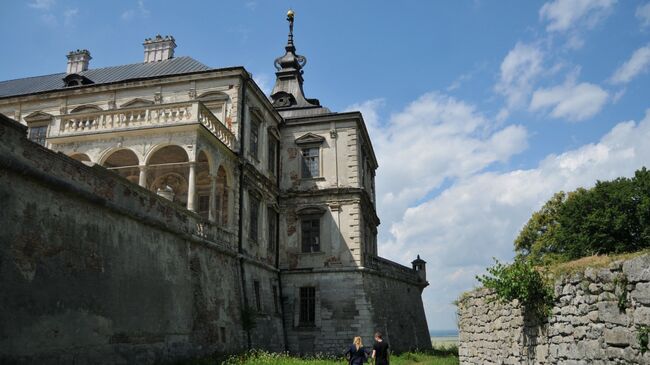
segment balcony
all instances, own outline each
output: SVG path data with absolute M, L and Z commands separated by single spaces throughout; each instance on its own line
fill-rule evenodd
M 112 110 L 107 110 L 60 115 L 60 132 L 55 136 L 67 136 L 105 132 L 121 131 L 152 127 L 158 127 L 188 124 L 202 124 L 225 145 L 233 151 L 235 147 L 235 136 L 217 117 L 200 102 L 185 102 L 156 105 L 152 105 Z

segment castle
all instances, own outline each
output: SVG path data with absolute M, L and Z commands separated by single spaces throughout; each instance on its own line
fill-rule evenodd
M 0 358 L 23 363 L 149 363 L 216 352 L 233 352 L 254 348 L 301 353 L 340 353 L 356 334 L 369 342 L 377 329 L 385 333 L 394 350 L 431 347 L 420 293 L 427 285 L 425 262 L 418 257 L 409 268 L 378 256 L 375 175 L 378 164 L 361 112 L 332 112 L 303 93 L 303 74 L 306 58 L 297 54 L 293 38 L 294 13 L 288 12 L 289 34 L 284 55 L 275 60 L 276 82 L 269 99 L 243 67 L 211 68 L 189 57 L 174 57 L 175 38 L 158 36 L 144 41 L 144 62 L 96 69 L 90 68 L 91 55 L 87 49 L 68 53 L 67 72 L 0 82 L 0 139 L 0 225 L 0 343 Z

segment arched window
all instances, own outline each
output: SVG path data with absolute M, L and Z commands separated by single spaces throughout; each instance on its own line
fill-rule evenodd
M 147 186 L 153 191 L 183 206 L 187 205 L 188 185 L 189 173 L 188 156 L 186 152 L 182 147 L 174 145 L 168 145 L 157 150 L 149 157 L 147 165 Z
M 108 169 L 116 173 L 132 182 L 137 184 L 139 180 L 139 161 L 137 156 L 132 150 L 126 149 L 121 149 L 111 153 L 104 161 L 102 165 Z

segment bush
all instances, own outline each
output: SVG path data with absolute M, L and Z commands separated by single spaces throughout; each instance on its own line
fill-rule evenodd
M 506 265 L 501 263 L 495 259 L 495 265 L 487 269 L 489 275 L 477 276 L 477 279 L 487 288 L 493 289 L 501 302 L 509 302 L 516 299 L 523 305 L 525 309 L 536 315 L 539 319 L 548 316 L 553 303 L 553 289 L 546 281 L 542 275 L 533 265 L 529 260 L 521 259 L 517 259 L 511 265 Z

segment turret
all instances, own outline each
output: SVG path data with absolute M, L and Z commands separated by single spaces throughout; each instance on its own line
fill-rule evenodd
M 412 268 L 417 272 L 419 277 L 422 282 L 426 282 L 426 261 L 422 260 L 418 254 L 417 257 L 413 262 L 412 260 Z

